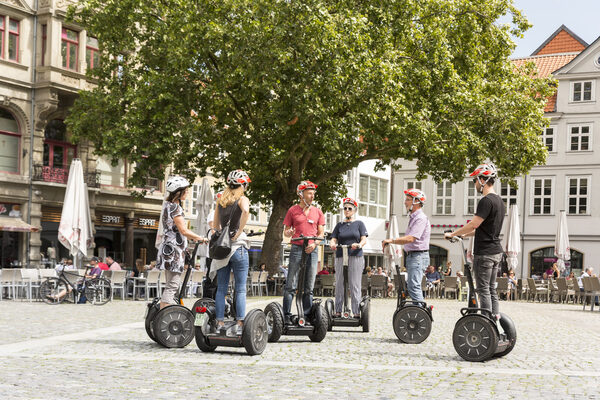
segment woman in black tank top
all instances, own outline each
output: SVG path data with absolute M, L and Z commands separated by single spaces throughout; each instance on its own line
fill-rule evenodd
M 234 275 L 235 285 L 235 306 L 237 323 L 225 334 L 230 335 L 241 334 L 245 315 L 246 291 L 246 284 L 249 266 L 248 251 L 248 244 L 243 231 L 249 216 L 250 203 L 244 193 L 250 179 L 243 170 L 235 170 L 228 175 L 227 182 L 228 186 L 218 200 L 214 218 L 214 229 L 219 230 L 228 224 L 231 237 L 232 249 L 229 255 L 222 260 L 211 260 L 211 273 L 216 270 L 217 276 L 217 291 L 215 297 L 215 310 L 218 330 L 224 329 L 224 318 L 225 302 L 231 271 Z

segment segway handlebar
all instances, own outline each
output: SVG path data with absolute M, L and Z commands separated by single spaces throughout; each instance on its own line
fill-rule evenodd
M 248 233 L 246 233 L 246 236 L 250 237 L 251 236 L 256 236 L 265 234 L 265 232 L 261 231 L 255 232 L 252 230 Z

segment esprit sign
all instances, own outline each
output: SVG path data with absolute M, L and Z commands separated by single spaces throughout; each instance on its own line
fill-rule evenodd
M 142 226 L 153 226 L 156 224 L 156 220 L 155 219 L 147 218 L 139 218 L 139 225 Z
M 120 216 L 106 215 L 102 215 L 102 219 L 101 219 L 103 223 L 109 223 L 120 224 L 121 222 L 121 218 Z

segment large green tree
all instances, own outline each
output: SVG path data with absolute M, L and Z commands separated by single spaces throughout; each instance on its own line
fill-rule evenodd
M 273 205 L 262 254 L 271 271 L 278 265 L 283 221 L 286 210 L 296 199 L 295 186 L 304 178 L 318 183 L 317 200 L 325 209 L 333 209 L 344 191 L 343 172 L 367 159 L 397 166 L 397 159 L 417 160 L 420 175 L 455 181 L 463 179 L 466 169 L 491 158 L 505 178 L 514 177 L 545 161 L 545 150 L 539 139 L 545 101 L 552 89 L 549 81 L 536 78 L 531 69 L 518 71 L 508 59 L 514 47 L 510 35 L 520 35 L 529 25 L 510 0 L 302 0 L 81 0 L 69 15 L 101 42 L 102 64 L 91 72 L 97 80 L 97 88 L 81 93 L 67 121 L 76 138 L 90 138 L 98 154 L 115 160 L 125 158 L 137 166 L 129 184 L 143 186 L 145 177 L 158 174 L 165 165 L 173 165 L 175 170 L 193 176 L 210 170 L 219 177 L 238 167 L 248 171 L 252 179 L 250 201 Z M 508 16 L 511 24 L 500 25 L 497 19 Z

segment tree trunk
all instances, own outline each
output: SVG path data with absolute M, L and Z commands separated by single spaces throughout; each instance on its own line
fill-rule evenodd
M 292 205 L 292 201 L 284 198 L 285 197 L 279 197 L 273 204 L 272 213 L 270 217 L 263 244 L 260 263 L 265 263 L 270 274 L 274 274 L 277 273 L 281 264 L 281 252 L 283 236 L 283 221 L 287 212 L 288 208 Z

